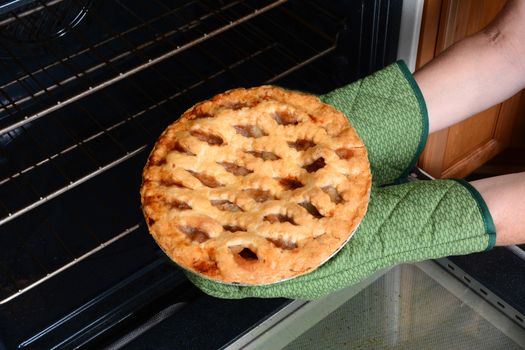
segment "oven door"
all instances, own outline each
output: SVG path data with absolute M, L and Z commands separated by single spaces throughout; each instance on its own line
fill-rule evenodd
M 525 345 L 525 329 L 491 305 L 482 297 L 435 262 L 429 261 L 410 265 L 400 265 L 386 271 L 381 271 L 360 283 L 313 302 L 295 301 L 228 346 L 227 349 L 337 349 L 341 348 L 386 349 L 522 349 Z

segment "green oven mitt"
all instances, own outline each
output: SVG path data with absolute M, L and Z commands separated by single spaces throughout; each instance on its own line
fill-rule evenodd
M 399 61 L 365 78 L 321 96 L 322 101 L 332 105 L 344 113 L 363 141 L 367 148 L 374 184 L 379 185 L 388 184 L 404 179 L 415 166 L 418 158 L 424 147 L 428 136 L 428 119 L 426 107 L 423 97 L 412 75 L 403 61 Z
M 477 191 L 467 183 L 454 180 L 433 180 L 412 182 L 373 190 L 367 213 L 356 233 L 338 254 L 316 270 L 308 274 L 283 282 L 266 286 L 248 287 L 224 285 L 187 273 L 190 280 L 206 293 L 220 298 L 273 297 L 282 297 L 298 299 L 316 299 L 344 287 L 357 283 L 379 269 L 405 262 L 419 261 L 451 255 L 459 255 L 491 249 L 495 241 L 494 225 L 487 208 Z
M 245 287 L 220 284 L 186 272 L 189 279 L 203 291 L 214 296 L 225 298 L 266 297 L 283 297 L 305 299 L 314 299 L 360 281 L 379 269 L 404 262 L 417 261 L 451 255 L 466 254 L 492 248 L 495 242 L 495 231 L 488 209 L 477 191 L 466 183 L 450 180 L 423 181 L 381 188 L 380 185 L 405 182 L 409 171 L 414 167 L 428 135 L 428 123 L 425 103 L 415 81 L 404 63 L 399 61 L 370 76 L 322 96 L 323 101 L 333 105 L 345 114 L 367 146 L 374 182 L 368 211 L 360 226 L 348 244 L 334 257 L 318 269 L 306 275 L 273 285 L 256 287 Z

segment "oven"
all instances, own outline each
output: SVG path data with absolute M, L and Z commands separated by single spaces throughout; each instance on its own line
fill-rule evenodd
M 141 213 L 139 193 L 142 167 L 155 140 L 165 128 L 193 104 L 230 88 L 271 84 L 321 94 L 363 77 L 403 57 L 413 70 L 423 1 L 381 0 L 342 1 L 254 0 L 186 0 L 182 1 L 154 0 L 0 0 L 0 349 L 119 348 L 230 348 L 268 346 L 260 342 L 306 311 L 320 304 L 280 299 L 220 300 L 207 296 L 192 286 L 150 238 Z M 487 298 L 513 308 L 512 323 L 522 328 L 525 310 L 513 301 L 494 296 L 486 286 Z M 465 282 L 458 260 L 441 263 Z M 516 267 L 517 284 L 523 277 L 525 268 Z M 395 269 L 373 278 L 400 281 L 388 277 Z M 313 325 L 293 333 L 297 338 Z M 345 299 L 359 293 L 355 288 Z M 370 281 L 360 291 L 375 285 Z

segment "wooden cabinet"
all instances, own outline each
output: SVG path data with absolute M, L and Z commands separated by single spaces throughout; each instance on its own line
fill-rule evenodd
M 425 149 L 419 161 L 419 166 L 435 177 L 464 177 L 506 148 L 520 136 L 515 128 L 523 128 L 523 123 L 520 119 L 525 118 L 525 95 L 521 92 L 508 100 L 447 129 L 439 131 L 430 135 Z M 418 69 L 448 47 L 463 38 L 480 30 L 492 20 L 504 5 L 505 0 L 426 0 L 424 9 L 417 65 Z

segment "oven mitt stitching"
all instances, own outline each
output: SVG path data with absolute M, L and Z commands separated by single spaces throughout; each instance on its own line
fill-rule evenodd
M 468 254 L 491 248 L 495 241 L 495 228 L 486 205 L 477 191 L 467 183 L 454 180 L 436 180 L 432 181 L 417 181 L 373 190 L 368 212 L 354 236 L 346 246 L 334 257 L 318 269 L 308 274 L 283 282 L 268 286 L 246 287 L 220 284 L 186 271 L 188 278 L 204 292 L 217 297 L 233 299 L 251 297 L 282 297 L 304 299 L 316 299 L 344 287 L 357 283 L 379 269 L 405 262 L 412 262 L 452 255 Z
M 412 75 L 403 61 L 399 61 L 375 73 L 353 83 L 332 91 L 320 97 L 322 101 L 332 105 L 344 113 L 367 147 L 374 185 L 380 185 L 405 181 L 407 175 L 414 167 L 424 147 L 428 134 L 428 118 L 426 106 L 423 96 Z

